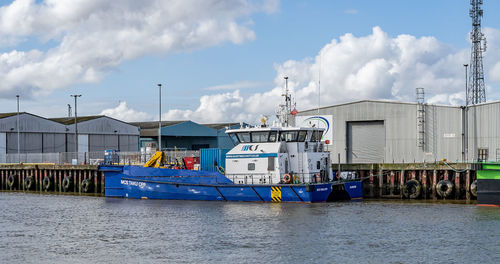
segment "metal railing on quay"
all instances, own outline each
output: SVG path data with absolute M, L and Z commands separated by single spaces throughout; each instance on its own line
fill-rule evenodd
M 18 154 L 16 153 L 0 154 L 0 164 L 10 164 L 29 163 L 63 165 L 95 165 L 102 164 L 105 159 L 105 155 L 104 151 L 100 151 L 96 152 L 71 152 L 49 153 L 24 153 Z M 150 159 L 154 153 L 134 152 L 116 152 L 117 160 L 112 163 L 124 165 L 142 165 Z M 166 162 L 170 164 L 181 163 L 185 157 L 200 157 L 200 151 L 182 150 L 169 150 L 164 152 L 166 156 Z

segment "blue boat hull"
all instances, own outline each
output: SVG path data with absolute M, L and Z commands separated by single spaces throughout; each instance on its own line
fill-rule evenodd
M 332 183 L 304 184 L 279 184 L 267 185 L 255 184 L 251 185 L 241 184 L 235 184 L 218 172 L 211 172 L 147 168 L 132 166 L 103 166 L 99 169 L 105 173 L 105 197 L 116 197 L 146 199 L 200 200 L 217 201 L 287 202 L 326 202 L 332 195 Z M 362 187 L 359 181 L 334 184 L 334 191 L 342 191 L 351 199 L 362 199 Z

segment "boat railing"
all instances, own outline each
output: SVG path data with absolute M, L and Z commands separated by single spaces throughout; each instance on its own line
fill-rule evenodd
M 225 176 L 233 181 L 233 183 L 238 184 L 273 184 L 273 177 L 272 175 L 268 173 L 256 174 L 250 174 L 241 173 L 237 174 L 226 174 Z
M 275 177 L 273 181 L 273 177 L 277 176 L 270 173 L 234 173 L 232 174 L 225 174 L 226 177 L 230 179 L 236 184 L 264 184 L 285 183 L 280 176 L 278 181 Z M 318 173 L 290 173 L 290 177 L 291 179 L 289 183 L 295 184 L 312 183 L 317 183 L 327 182 L 331 181 L 327 178 L 322 179 Z

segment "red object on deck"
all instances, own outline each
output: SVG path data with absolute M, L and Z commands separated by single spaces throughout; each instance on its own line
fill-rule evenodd
M 293 115 L 295 115 L 299 113 L 297 109 L 295 107 L 291 112 L 290 114 Z
M 194 168 L 194 164 L 200 164 L 200 157 L 185 157 L 184 160 L 185 165 L 187 170 L 193 170 Z

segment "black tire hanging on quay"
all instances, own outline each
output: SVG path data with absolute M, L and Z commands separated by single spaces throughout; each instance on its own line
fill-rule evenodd
M 477 180 L 473 181 L 470 187 L 470 191 L 473 196 L 476 197 L 477 197 Z
M 25 190 L 32 190 L 35 184 L 35 181 L 33 176 L 29 176 L 25 178 L 24 185 Z
M 65 192 L 67 192 L 71 189 L 72 185 L 72 181 L 70 176 L 65 176 L 62 182 L 62 187 Z
M 452 194 L 454 185 L 453 184 L 451 181 L 447 180 L 443 180 L 439 181 L 436 187 L 436 191 L 439 196 L 443 198 L 447 198 Z
M 408 181 L 404 184 L 403 191 L 403 196 L 406 198 L 412 199 L 416 199 L 420 197 L 422 187 L 419 181 L 418 181 L 414 179 Z
M 93 187 L 93 183 L 92 183 L 91 179 L 84 179 L 81 184 L 81 191 L 85 193 L 91 192 Z
M 7 179 L 7 185 L 11 188 L 15 187 L 16 181 L 17 183 L 17 178 L 18 178 L 16 174 L 11 174 Z
M 52 180 L 50 176 L 45 176 L 42 182 L 42 186 L 45 191 L 49 191 L 51 189 L 53 184 L 52 185 Z

